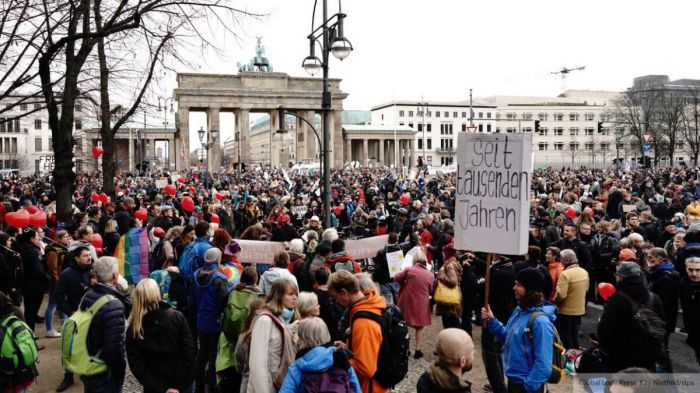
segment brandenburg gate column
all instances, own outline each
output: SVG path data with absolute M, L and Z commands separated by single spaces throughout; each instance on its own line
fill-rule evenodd
M 239 161 L 247 165 L 250 165 L 250 141 L 249 136 L 250 132 L 249 125 L 249 109 L 238 108 L 240 109 L 234 109 L 236 134 L 238 135 L 238 143 L 241 145 L 236 147 L 240 153 Z
M 386 165 L 385 153 L 384 148 L 385 141 L 384 139 L 380 139 L 379 142 L 379 154 L 378 161 L 383 164 Z
M 352 139 L 348 137 L 345 141 L 344 153 L 345 161 L 347 162 L 351 162 L 352 160 Z
M 368 139 L 363 139 L 363 146 L 362 159 L 361 166 L 366 166 L 369 158 L 368 145 Z
M 209 129 L 206 131 L 210 132 L 215 127 L 218 131 L 217 139 L 214 143 L 210 150 L 211 157 L 208 157 L 208 169 L 217 173 L 221 165 L 220 157 L 221 145 L 221 132 L 219 124 L 220 122 L 220 108 L 216 107 L 210 107 L 207 111 L 207 121 Z M 207 140 L 207 144 L 212 141 Z
M 328 150 L 332 150 L 331 156 L 331 163 L 330 161 L 331 168 L 342 168 L 344 163 L 342 136 L 342 111 L 332 110 L 330 116 L 331 146 Z
M 307 138 L 309 137 L 307 128 L 309 127 L 305 122 L 301 120 L 304 114 L 303 110 L 296 113 L 296 131 L 295 135 L 296 157 L 297 163 L 300 159 L 309 157 L 309 151 L 307 148 Z
M 270 144 L 270 163 L 271 167 L 280 167 L 281 158 L 280 149 L 282 145 L 280 141 L 282 134 L 278 135 L 276 132 L 279 128 L 279 117 L 276 109 L 270 111 L 269 116 L 270 116 L 270 120 L 269 124 L 270 128 L 269 140 Z
M 304 122 L 305 128 L 304 140 L 305 146 L 305 158 L 311 158 L 315 159 L 317 152 L 321 153 L 321 146 L 318 146 L 318 139 L 314 130 L 305 123 Z M 319 127 L 316 127 L 315 118 L 315 111 L 302 111 L 301 116 L 316 128 L 316 131 L 319 132 L 319 135 L 322 139 L 321 130 Z M 319 155 L 319 161 L 320 159 L 320 153 Z
M 189 168 L 189 156 L 190 152 L 189 147 L 189 139 L 190 135 L 189 122 L 189 108 L 184 106 L 179 106 L 177 114 L 178 130 L 178 135 L 176 135 L 176 148 L 177 152 L 176 167 L 179 170 Z M 182 157 L 182 152 L 184 152 L 184 157 Z

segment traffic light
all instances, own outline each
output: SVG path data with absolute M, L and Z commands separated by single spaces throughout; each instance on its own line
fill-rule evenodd
M 540 120 L 535 120 L 534 125 L 534 129 L 535 133 L 538 133 L 540 128 Z
M 599 122 L 598 121 L 597 126 L 598 133 L 602 133 L 603 131 L 603 122 Z

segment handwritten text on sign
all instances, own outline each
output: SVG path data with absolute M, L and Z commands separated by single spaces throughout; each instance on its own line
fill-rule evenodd
M 458 143 L 457 189 L 455 219 L 456 247 L 459 249 L 506 254 L 524 254 L 527 250 L 529 210 L 528 194 L 530 189 L 532 137 L 529 133 L 507 135 L 499 134 L 474 134 L 460 133 Z

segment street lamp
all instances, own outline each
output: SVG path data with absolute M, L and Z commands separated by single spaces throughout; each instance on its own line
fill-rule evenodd
M 173 99 L 168 97 L 160 97 L 159 95 L 158 100 L 158 109 L 159 113 L 162 109 L 164 117 L 164 121 L 163 124 L 165 129 L 167 129 L 168 122 L 167 121 L 167 113 L 166 108 L 169 101 L 170 105 L 170 109 L 169 112 L 174 114 L 173 105 Z M 161 107 L 161 100 L 163 104 Z
M 425 134 L 426 130 L 425 119 L 425 112 L 428 108 L 428 103 L 423 101 L 417 102 L 417 107 L 416 111 L 418 115 L 422 117 L 421 127 L 422 131 L 422 139 L 421 143 L 422 147 L 422 163 L 425 167 L 426 163 L 426 141 Z
M 323 21 L 319 26 L 315 27 L 315 5 L 312 17 L 312 31 L 308 37 L 309 43 L 309 55 L 302 61 L 302 67 L 313 77 L 319 70 L 323 70 L 322 113 L 323 118 L 322 123 L 323 142 L 322 147 L 323 164 L 322 169 L 323 186 L 324 223 L 326 228 L 331 228 L 330 202 L 331 198 L 330 187 L 330 162 L 329 149 L 330 141 L 329 120 L 331 105 L 331 94 L 329 90 L 329 52 L 340 60 L 345 59 L 353 49 L 352 44 L 344 35 L 344 20 L 346 16 L 340 9 L 340 0 L 338 4 L 338 12 L 329 18 L 327 0 L 322 0 L 322 13 Z M 316 55 L 316 43 L 321 47 L 321 60 Z
M 201 126 L 200 129 L 197 131 L 201 146 L 205 149 L 206 153 L 206 158 L 207 162 L 206 169 L 207 167 L 207 172 L 211 171 L 210 162 L 209 149 L 213 146 L 217 139 L 218 133 L 218 129 L 215 127 L 211 128 L 208 133 Z M 207 141 L 208 142 L 204 143 L 205 134 L 207 134 Z

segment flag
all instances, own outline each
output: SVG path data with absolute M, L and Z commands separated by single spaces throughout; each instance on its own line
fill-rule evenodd
M 184 145 L 181 145 L 181 149 L 180 152 L 181 158 L 185 158 L 185 153 L 186 153 Z
M 144 228 L 133 228 L 119 239 L 115 252 L 115 256 L 118 261 L 119 273 L 126 279 L 129 284 L 137 284 L 141 279 L 149 277 L 149 245 L 148 230 Z
M 226 171 L 226 174 L 229 175 L 234 172 L 234 162 L 232 161 L 229 165 Z

